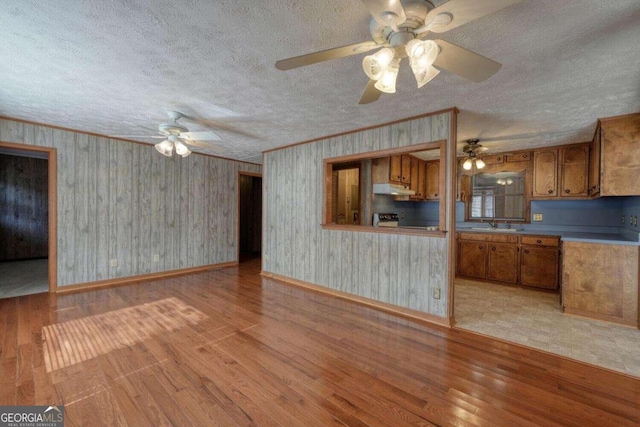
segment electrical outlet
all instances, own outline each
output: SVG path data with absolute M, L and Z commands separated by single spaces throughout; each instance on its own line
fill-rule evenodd
M 634 217 L 633 215 L 633 224 L 636 228 L 638 224 L 638 218 L 636 214 Z
M 153 259 L 154 262 L 159 262 L 159 254 L 154 254 Z
M 622 225 L 626 224 L 625 223 L 625 215 L 622 215 Z
M 404 212 L 401 211 L 400 214 L 400 219 L 404 219 L 405 215 Z
M 436 299 L 440 299 L 441 297 L 441 289 L 439 288 L 434 288 L 433 293 L 433 298 Z
M 269 255 L 264 254 L 266 255 L 264 255 L 264 260 L 265 262 L 269 262 Z
M 109 263 L 110 267 L 117 267 L 118 263 L 117 259 L 111 259 Z
M 543 214 L 541 213 L 534 213 L 533 216 L 533 221 L 542 221 L 543 219 Z

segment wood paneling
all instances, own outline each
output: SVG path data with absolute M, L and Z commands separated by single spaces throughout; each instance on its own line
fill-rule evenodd
M 600 244 L 575 242 L 563 242 L 563 266 L 562 270 L 563 304 L 565 311 L 632 326 L 638 327 L 639 247 L 635 246 Z
M 638 379 L 548 353 L 462 331 L 433 326 L 315 292 L 258 277 L 259 262 L 244 266 L 104 290 L 52 297 L 43 294 L 0 300 L 3 336 L 0 363 L 0 405 L 65 405 L 65 426 L 236 426 L 429 426 L 637 426 L 640 421 L 640 392 Z
M 48 254 L 48 163 L 47 159 L 0 154 L 0 243 L 0 261 L 35 258 L 46 258 Z
M 448 286 L 447 248 L 449 237 L 412 236 L 325 229 L 321 228 L 323 208 L 323 159 L 420 144 L 449 138 L 452 112 L 420 118 L 333 137 L 318 141 L 264 153 L 264 203 L 263 270 L 267 272 L 361 296 L 370 296 L 380 301 L 414 309 L 438 316 L 447 316 Z M 441 299 L 433 299 L 434 288 L 441 289 Z
M 135 144 L 118 140 L 23 122 L 0 119 L 0 141 L 57 149 L 57 204 L 58 208 L 57 271 L 58 286 L 92 282 L 234 261 L 237 253 L 237 191 L 238 171 L 261 173 L 261 166 L 195 154 L 185 158 L 159 156 L 151 145 Z M 111 259 L 118 259 L 118 267 L 108 266 Z M 152 261 L 155 254 L 159 255 L 159 262 Z

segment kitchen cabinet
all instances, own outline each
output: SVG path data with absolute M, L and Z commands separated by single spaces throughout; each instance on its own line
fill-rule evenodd
M 577 198 L 588 198 L 588 180 L 589 148 L 588 144 L 581 144 L 551 149 L 535 151 L 533 155 L 533 174 L 532 199 Z
M 515 284 L 518 280 L 518 246 L 514 244 L 498 243 L 488 243 L 487 252 L 487 271 L 486 278 L 487 280 L 511 283 Z
M 534 152 L 533 163 L 533 175 L 532 198 L 544 198 L 555 197 L 557 194 L 557 169 L 558 153 L 556 148 L 552 150 L 542 150 Z
M 520 285 L 554 290 L 558 289 L 559 255 L 559 237 L 537 236 L 521 236 L 520 259 Z
M 402 174 L 402 155 L 391 155 L 387 160 L 389 164 L 388 165 L 389 174 L 388 179 L 393 182 L 400 183 Z
M 410 158 L 410 189 L 416 193 L 414 195 L 410 196 L 410 200 L 424 200 L 424 185 L 420 186 L 420 165 L 424 162 L 416 158 Z
M 440 166 L 440 161 L 430 161 L 426 163 L 426 167 L 425 182 L 426 184 L 425 199 L 430 200 L 439 200 Z
M 630 115 L 599 119 L 592 145 L 591 160 L 591 169 L 589 175 L 589 193 L 591 197 L 604 196 L 625 196 L 640 195 L 640 156 L 640 113 Z
M 499 154 L 495 155 L 485 155 L 480 157 L 486 165 L 489 165 L 500 164 L 504 163 L 505 157 L 506 156 L 502 154 Z
M 401 183 L 401 173 L 402 175 L 401 166 L 401 157 L 409 158 L 409 166 L 411 157 L 407 156 L 389 156 L 387 157 L 372 159 L 371 169 L 372 179 L 372 184 L 384 184 L 388 183 L 401 186 L 408 190 L 410 186 L 410 183 Z M 409 179 L 410 177 L 410 169 L 409 171 Z
M 400 183 L 408 185 L 411 183 L 411 165 L 412 157 L 407 155 L 401 155 L 401 170 Z
M 469 241 L 460 239 L 458 245 L 458 275 L 471 278 L 486 279 L 486 242 L 482 241 Z
M 589 145 L 583 145 L 566 147 L 559 149 L 560 157 L 560 186 L 559 197 L 582 197 L 584 198 L 588 196 L 588 175 L 589 153 Z
M 558 290 L 559 252 L 559 236 L 544 236 L 514 235 L 503 233 L 493 234 L 458 232 L 457 272 L 458 276 L 490 281 L 499 282 L 552 290 Z
M 419 161 L 418 168 L 418 194 L 420 199 L 424 200 L 426 197 L 426 163 L 423 161 Z
M 458 233 L 458 257 L 457 272 L 459 276 L 471 278 L 509 283 L 517 283 L 518 273 L 518 255 L 517 236 L 502 234 L 489 235 L 478 233 Z
M 565 313 L 574 314 L 636 327 L 640 326 L 638 320 L 639 246 L 574 242 L 563 242 L 563 260 L 562 279 L 563 309 Z

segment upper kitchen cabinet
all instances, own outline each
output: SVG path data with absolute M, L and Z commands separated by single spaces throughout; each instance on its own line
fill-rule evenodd
M 401 184 L 408 185 L 411 183 L 411 165 L 412 157 L 408 155 L 401 155 L 401 173 L 400 180 Z
M 556 149 L 551 150 L 535 151 L 533 159 L 533 177 L 532 198 L 542 198 L 557 197 L 557 169 L 558 153 Z
M 539 199 L 570 198 L 584 198 L 588 197 L 589 148 L 588 144 L 581 144 L 552 149 L 535 151 L 533 157 L 533 177 L 532 198 Z
M 388 162 L 387 168 L 388 166 L 388 177 L 389 181 L 394 182 L 399 184 L 401 182 L 402 170 L 402 155 L 393 155 L 388 158 L 384 159 Z
M 589 146 L 585 144 L 583 145 L 566 147 L 559 149 L 560 159 L 560 170 L 559 174 L 560 180 L 559 197 L 581 197 L 583 198 L 588 196 L 588 173 L 589 151 Z
M 592 145 L 591 158 L 591 169 L 589 175 L 589 195 L 593 197 L 604 196 L 625 196 L 640 195 L 640 141 L 640 113 L 609 118 L 599 120 Z
M 440 161 L 430 161 L 426 163 L 426 175 L 425 180 L 426 190 L 425 199 L 430 200 L 438 200 L 440 191 L 439 189 L 440 179 Z

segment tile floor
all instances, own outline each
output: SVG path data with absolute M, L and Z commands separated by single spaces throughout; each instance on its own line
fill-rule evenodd
M 473 331 L 529 346 L 632 375 L 640 377 L 640 330 L 601 321 L 563 314 L 559 302 L 559 295 L 511 286 L 460 279 L 455 280 L 455 311 L 456 327 Z
M 48 259 L 39 259 L 37 260 L 31 260 L 8 262 L 0 262 L 0 298 L 7 298 L 24 295 L 47 292 L 49 288 L 48 281 Z

